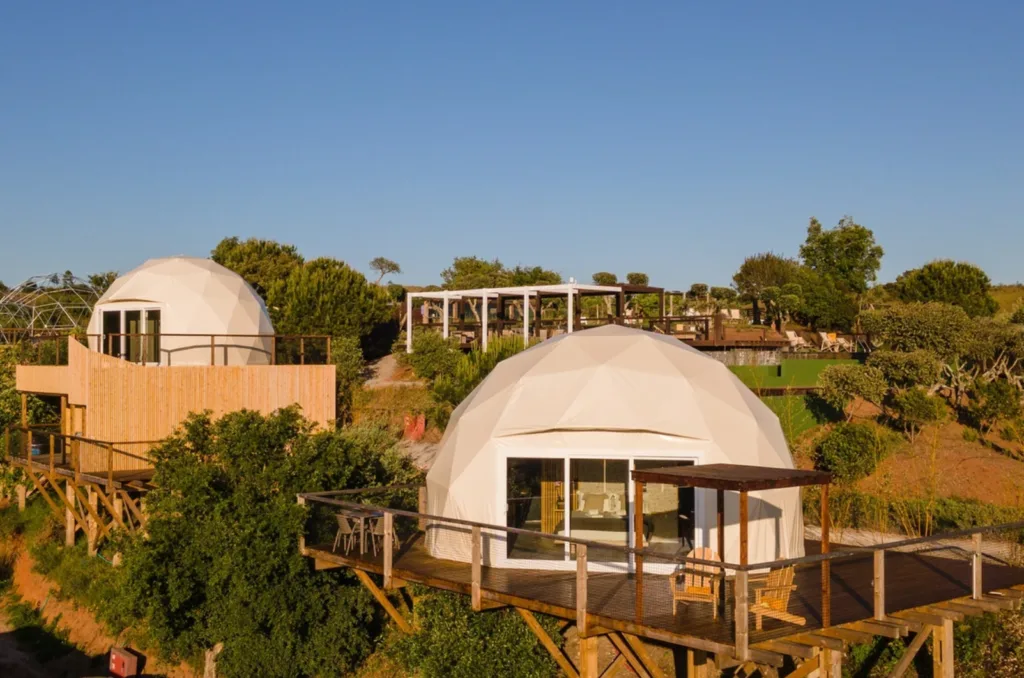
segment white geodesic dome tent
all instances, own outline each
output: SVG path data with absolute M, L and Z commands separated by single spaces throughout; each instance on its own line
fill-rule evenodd
M 777 416 L 723 364 L 672 337 L 616 326 L 608 326 L 558 336 L 504 361 L 455 409 L 427 479 L 428 513 L 494 525 L 508 525 L 509 460 L 540 458 L 568 465 L 575 459 L 629 460 L 629 468 L 687 458 L 698 464 L 727 463 L 791 469 L 795 467 Z M 750 493 L 749 563 L 803 556 L 803 524 L 799 488 Z M 472 556 L 468 529 L 434 523 L 427 530 L 427 548 L 434 557 L 468 562 Z M 715 493 L 698 489 L 694 495 L 695 537 L 691 546 L 717 544 Z M 513 561 L 503 532 L 495 531 L 485 541 L 483 560 L 492 567 L 573 568 L 572 562 Z M 738 498 L 726 492 L 726 562 L 739 562 Z M 587 517 L 546 531 L 574 535 L 576 523 L 600 521 L 600 514 L 615 519 L 606 502 Z M 569 476 L 560 476 L 565 483 L 564 514 L 574 501 Z M 618 491 L 630 494 L 615 501 L 633 506 L 632 481 Z M 617 521 L 632 524 L 628 512 L 620 507 Z M 633 537 L 626 532 L 618 536 L 623 544 Z
M 193 257 L 176 256 L 149 260 L 118 278 L 97 302 L 88 329 L 91 349 L 117 354 L 132 360 L 169 365 L 252 365 L 270 363 L 274 330 L 263 300 L 240 275 L 209 259 Z M 158 345 L 139 343 L 132 350 L 127 335 L 136 333 L 159 335 Z M 124 342 L 117 342 L 118 334 L 122 335 Z

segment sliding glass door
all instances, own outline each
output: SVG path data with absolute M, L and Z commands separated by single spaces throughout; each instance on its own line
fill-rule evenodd
M 508 527 L 535 531 L 541 534 L 564 534 L 565 524 L 564 495 L 564 459 L 508 458 L 506 462 L 507 479 L 506 496 L 506 523 Z M 544 537 L 509 533 L 507 544 L 507 557 L 511 559 L 544 560 L 563 560 L 565 556 L 565 544 Z
M 571 459 L 569 463 L 572 510 L 569 522 L 570 535 L 575 538 L 608 544 L 612 549 L 591 549 L 587 557 L 592 561 L 625 562 L 625 553 L 622 549 L 630 544 L 629 502 L 629 459 Z
M 645 487 L 643 502 L 643 509 L 645 540 L 648 548 L 668 554 L 687 553 L 695 547 L 695 489 L 655 483 L 648 483 Z M 681 466 L 691 466 L 694 462 L 690 460 L 661 460 L 639 459 L 634 461 L 634 469 L 641 470 Z

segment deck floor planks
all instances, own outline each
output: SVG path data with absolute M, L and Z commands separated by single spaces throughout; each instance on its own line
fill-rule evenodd
M 641 620 L 636 618 L 635 602 L 636 582 L 634 575 L 591 572 L 588 577 L 588 612 L 596 617 L 642 625 L 656 631 L 700 638 L 724 644 L 733 644 L 733 617 L 731 603 L 713 620 L 710 603 L 681 604 L 678 613 L 673 615 L 667 575 L 644 574 L 644 608 Z M 970 595 L 971 563 L 965 554 L 947 557 L 935 554 L 888 552 L 886 560 L 886 609 L 889 614 Z M 481 573 L 481 589 L 575 611 L 575 571 L 520 570 L 483 566 Z M 849 558 L 831 561 L 831 626 L 835 626 L 873 617 L 873 560 L 870 551 Z M 420 534 L 407 541 L 396 551 L 393 569 L 395 577 L 469 594 L 471 584 L 471 564 L 434 558 L 427 553 Z M 750 643 L 762 642 L 822 628 L 821 565 L 797 569 L 788 611 L 808 619 L 805 627 L 765 618 L 760 632 L 750 621 Z M 309 556 L 381 574 L 383 570 L 382 554 L 332 553 L 330 543 L 306 547 Z M 1024 583 L 1024 569 L 986 562 L 983 567 L 984 589 L 989 591 Z

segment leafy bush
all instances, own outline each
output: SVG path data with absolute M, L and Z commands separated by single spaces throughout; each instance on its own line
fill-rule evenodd
M 887 383 L 891 386 L 897 388 L 906 388 L 914 386 L 930 387 L 938 381 L 941 373 L 941 365 L 934 353 L 924 349 L 919 349 L 909 352 L 904 352 L 889 350 L 879 350 L 872 353 L 868 359 L 867 364 L 880 370 L 883 374 Z
M 415 671 L 424 678 L 479 678 L 483 676 L 559 676 L 558 667 L 537 641 L 518 613 L 508 609 L 479 615 L 472 611 L 467 597 L 446 592 L 436 592 L 417 598 L 416 614 L 420 631 L 410 636 L 394 637 L 390 648 L 398 662 L 410 671 Z M 536 616 L 555 642 L 559 642 L 557 621 L 542 615 Z
M 349 423 L 352 417 L 353 397 L 354 391 L 362 381 L 363 371 L 365 366 L 362 349 L 358 338 L 342 336 L 332 339 L 331 354 L 332 362 L 336 368 L 336 418 L 339 425 Z
M 945 418 L 946 406 L 942 399 L 929 395 L 925 390 L 919 387 L 913 387 L 908 389 L 896 392 L 891 399 L 890 408 L 902 423 L 905 432 L 912 441 L 923 426 L 940 421 Z
M 920 268 L 907 271 L 900 275 L 892 287 L 901 301 L 914 302 L 944 302 L 961 308 L 972 317 L 993 315 L 998 308 L 998 302 L 990 295 L 991 286 L 990 279 L 983 270 L 969 263 L 949 260 L 935 260 Z
M 192 415 L 172 437 L 154 451 L 157 489 L 148 496 L 148 537 L 124 544 L 125 606 L 162 650 L 173 657 L 193 658 L 220 641 L 224 644 L 217 671 L 224 676 L 343 675 L 352 671 L 370 652 L 384 620 L 373 600 L 350 576 L 339 571 L 315 571 L 297 549 L 305 514 L 294 498 L 297 492 L 406 483 L 419 477 L 407 459 L 394 450 L 394 438 L 383 428 L 355 427 L 339 431 L 311 432 L 311 425 L 291 408 L 266 416 L 247 411 L 231 413 L 213 423 L 208 416 Z
M 487 351 L 474 350 L 469 353 L 460 356 L 452 371 L 438 376 L 432 386 L 432 392 L 439 407 L 432 417 L 440 427 L 446 425 L 448 416 L 490 373 L 501 361 L 525 350 L 522 337 L 505 337 L 490 342 Z
M 887 387 L 883 373 L 878 368 L 856 364 L 841 364 L 827 367 L 819 374 L 819 396 L 838 410 L 845 412 L 847 407 L 856 396 L 875 404 L 880 404 L 885 394 Z M 851 415 L 847 414 L 848 420 Z
M 1024 420 L 1018 419 L 1005 425 L 1000 431 L 1000 436 L 1004 441 L 1014 443 L 1024 443 Z
M 964 441 L 970 443 L 976 443 L 979 439 L 979 433 L 976 429 L 969 427 L 965 427 L 962 432 L 962 437 Z
M 441 334 L 428 330 L 418 330 L 414 332 L 413 353 L 407 353 L 405 347 L 405 335 L 400 336 L 393 349 L 399 364 L 409 366 L 417 378 L 432 381 L 442 375 L 452 373 L 461 356 L 456 338 L 444 339 Z
M 1024 325 L 1024 306 L 1020 306 L 1014 310 L 1009 319 L 1011 323 L 1020 325 Z
M 970 393 L 971 401 L 967 409 L 968 416 L 973 424 L 983 432 L 989 431 L 994 424 L 1001 420 L 1017 418 L 1021 413 L 1020 392 L 1011 384 L 1004 380 L 996 380 L 988 382 L 976 383 Z
M 832 473 L 836 481 L 842 483 L 852 483 L 871 474 L 881 460 L 885 458 L 892 446 L 891 439 L 879 427 L 864 423 L 839 423 L 818 442 L 815 451 L 817 468 Z
M 924 349 L 932 352 L 939 360 L 948 361 L 964 353 L 971 343 L 974 327 L 973 321 L 962 308 L 947 303 L 921 303 L 893 304 L 883 309 L 867 311 L 861 315 L 862 328 L 874 339 L 880 340 L 887 349 L 908 352 Z

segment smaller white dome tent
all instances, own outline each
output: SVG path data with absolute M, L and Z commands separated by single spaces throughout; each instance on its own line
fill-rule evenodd
M 574 459 L 598 459 L 632 467 L 689 458 L 696 464 L 727 463 L 790 469 L 795 468 L 777 416 L 723 364 L 671 337 L 617 326 L 608 326 L 559 336 L 503 361 L 455 410 L 427 479 L 428 514 L 497 525 L 508 525 L 508 460 L 543 458 L 568 469 Z M 750 493 L 749 563 L 803 556 L 803 524 L 799 488 Z M 628 525 L 625 510 L 604 501 L 579 512 L 572 478 L 559 474 L 559 506 L 581 519 L 571 518 L 567 532 L 575 536 L 577 524 L 592 523 L 619 513 L 621 523 Z M 427 549 L 435 557 L 468 562 L 472 554 L 467 529 L 433 523 L 427 533 Z M 714 491 L 695 490 L 695 543 L 713 547 L 718 542 Z M 504 531 L 485 538 L 484 560 L 489 566 L 563 569 L 573 563 L 510 560 Z M 726 562 L 739 562 L 738 502 L 734 493 L 726 493 L 726 552 L 721 555 Z M 632 493 L 632 483 L 620 484 L 618 492 Z M 564 524 L 543 531 L 566 534 Z M 616 537 L 622 545 L 630 538 L 625 530 Z M 613 502 L 619 506 L 628 498 L 615 496 Z
M 90 348 L 138 361 L 168 365 L 235 365 L 270 364 L 274 330 L 262 299 L 242 277 L 212 260 L 195 257 L 176 256 L 149 260 L 118 278 L 97 302 L 89 324 Z M 137 334 L 160 335 L 157 342 L 126 336 Z

